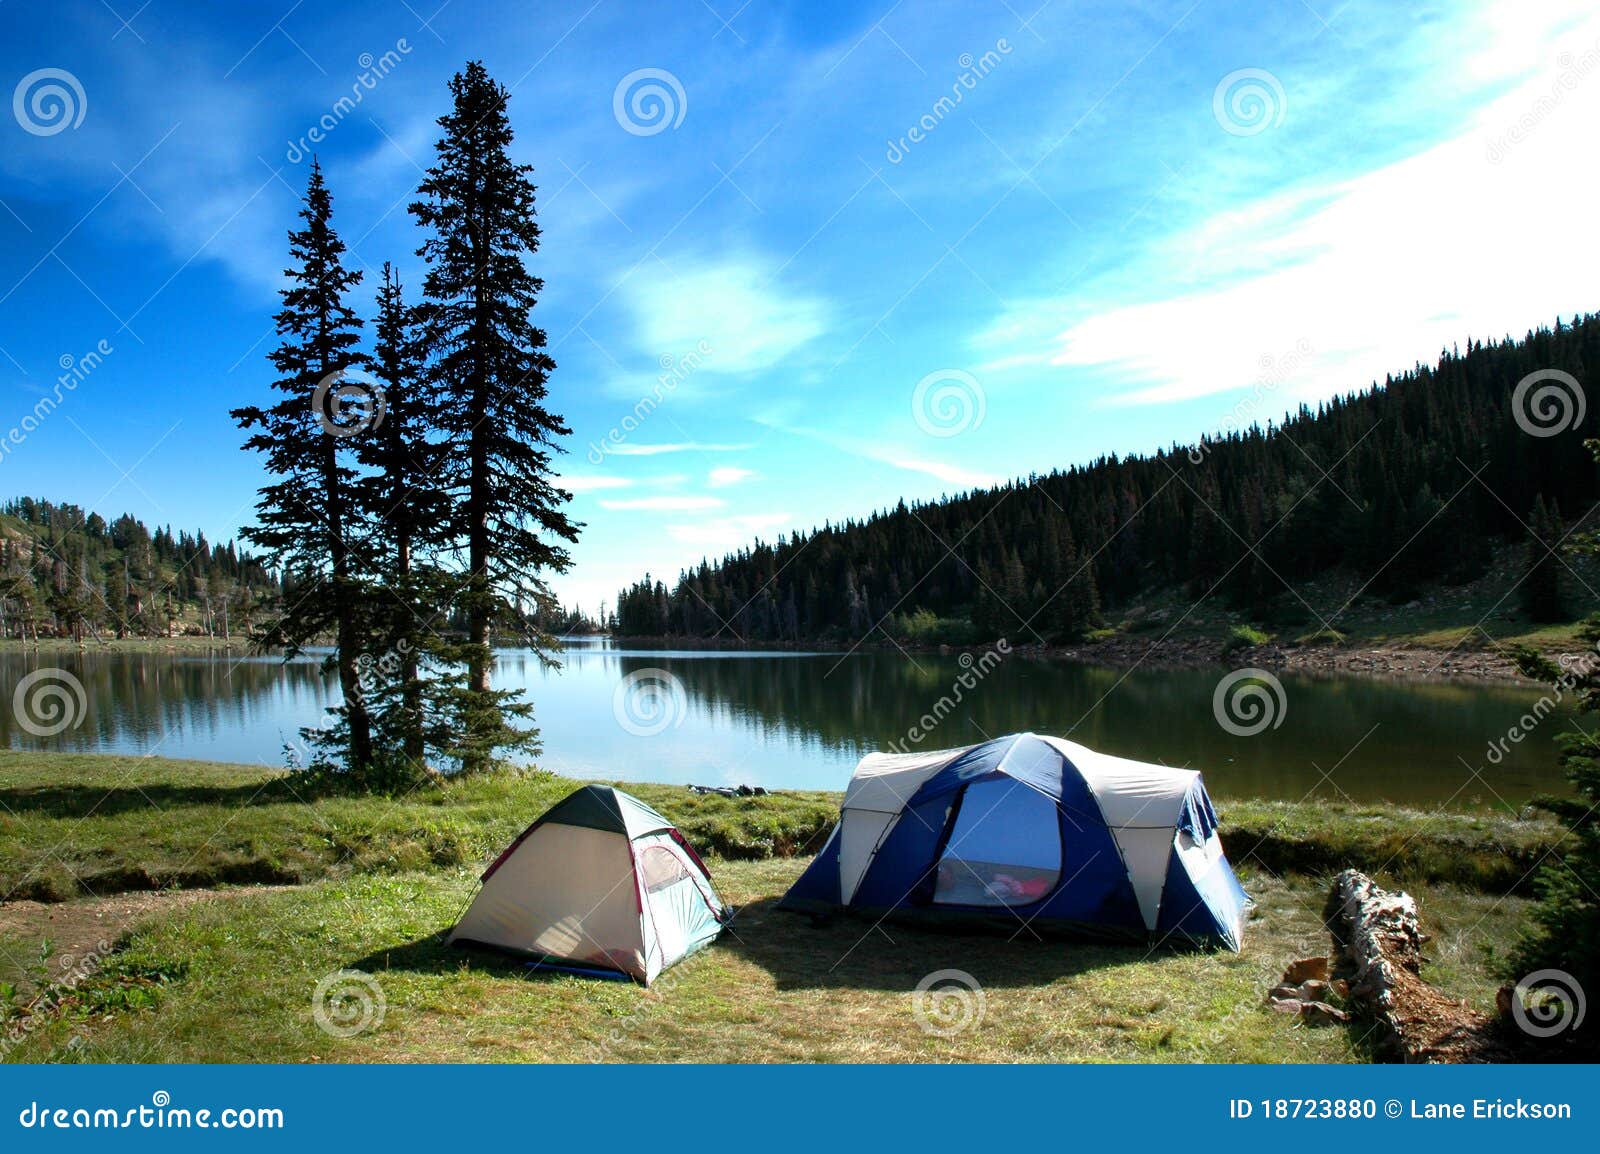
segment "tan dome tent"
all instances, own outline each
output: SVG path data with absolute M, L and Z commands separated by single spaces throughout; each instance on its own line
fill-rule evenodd
M 575 791 L 527 828 L 483 874 L 481 890 L 450 935 L 449 944 L 478 945 L 533 958 L 542 967 L 598 976 L 625 976 L 649 985 L 662 971 L 716 938 L 726 914 L 700 858 L 673 824 L 639 800 L 612 787 L 591 785 Z

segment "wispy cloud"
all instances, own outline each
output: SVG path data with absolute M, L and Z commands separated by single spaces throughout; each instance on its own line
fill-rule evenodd
M 748 469 L 734 466 L 713 467 L 708 476 L 709 484 L 713 487 L 725 487 L 738 484 L 754 476 L 754 472 Z
M 668 532 L 673 539 L 699 546 L 710 546 L 718 548 L 733 548 L 750 543 L 753 538 L 773 536 L 792 526 L 794 518 L 792 514 L 785 512 L 759 512 L 712 519 L 693 523 L 669 525 Z
M 934 461 L 916 456 L 904 456 L 888 451 L 866 450 L 861 456 L 911 472 L 919 472 L 942 482 L 962 488 L 986 488 L 999 481 L 994 474 L 989 474 L 942 461 Z
M 617 511 L 697 511 L 723 507 L 725 503 L 722 499 L 708 496 L 653 496 L 649 497 L 617 500 L 602 499 L 599 503 L 605 509 Z
M 1268 374 L 1285 407 L 1366 385 L 1464 339 L 1516 332 L 1594 303 L 1593 269 L 1600 260 L 1600 234 L 1571 225 L 1587 215 L 1600 164 L 1588 141 L 1600 114 L 1600 21 L 1591 20 L 1542 46 L 1543 67 L 1484 108 L 1466 131 L 1434 147 L 1352 179 L 1323 183 L 1244 205 L 1158 244 L 1149 255 L 1150 283 L 1167 285 L 1167 294 L 1106 308 L 1096 304 L 1119 286 L 1098 285 L 1087 294 L 1008 310 L 977 342 L 996 356 L 984 369 L 1093 370 L 1102 374 L 1102 404 L 1164 404 L 1252 386 Z M 1312 349 L 1280 373 L 1288 349 Z
M 771 368 L 825 331 L 829 310 L 823 299 L 787 290 L 776 282 L 771 263 L 760 257 L 740 256 L 694 267 L 681 258 L 673 258 L 673 272 L 632 281 L 626 293 L 635 313 L 640 346 L 654 353 L 693 348 L 704 342 L 712 350 L 697 371 L 704 373 L 742 373 Z
M 730 452 L 745 451 L 752 447 L 748 444 L 735 444 L 692 442 L 677 442 L 673 443 L 642 444 L 624 443 L 611 446 L 607 450 L 610 454 L 618 456 L 652 456 L 666 454 L 688 452 Z
M 584 475 L 580 476 L 561 476 L 556 479 L 559 486 L 573 493 L 581 493 L 630 487 L 634 483 L 626 478 L 603 475 Z
M 912 450 L 881 442 L 846 436 L 811 427 L 785 424 L 770 417 L 756 418 L 757 422 L 790 434 L 821 442 L 839 451 L 858 458 L 929 476 L 961 489 L 990 487 L 1002 479 L 983 471 L 923 456 Z

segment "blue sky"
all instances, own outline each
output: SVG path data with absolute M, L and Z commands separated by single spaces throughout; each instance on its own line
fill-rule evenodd
M 431 152 L 450 74 L 474 57 L 510 88 L 519 157 L 535 166 L 545 244 L 533 263 L 547 286 L 538 310 L 558 365 L 551 394 L 575 430 L 563 468 L 586 532 L 557 591 L 590 609 L 647 568 L 661 576 L 750 540 L 992 481 L 1188 439 L 1362 385 L 1469 335 L 1499 335 L 1600 305 L 1600 243 L 1573 224 L 1592 216 L 1600 77 L 1600 22 L 1580 4 L 1258 2 L 809 4 L 729 0 L 541 5 L 400 0 L 350 5 L 4 1 L 0 6 L 0 79 L 13 100 L 0 132 L 0 493 L 41 495 L 229 537 L 248 521 L 260 476 L 226 410 L 264 395 L 276 291 L 310 149 L 325 163 L 341 234 L 367 269 L 393 259 L 411 286 L 423 278 L 406 204 Z M 65 390 L 56 380 L 96 348 L 108 349 Z M 28 421 L 46 395 L 60 405 Z

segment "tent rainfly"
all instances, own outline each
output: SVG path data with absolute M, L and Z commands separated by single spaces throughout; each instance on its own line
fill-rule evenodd
M 904 755 L 870 754 L 859 763 L 848 786 L 839 821 L 821 852 L 780 903 L 779 909 L 820 914 L 845 909 L 933 922 L 982 923 L 1103 936 L 1220 944 L 1238 951 L 1248 899 L 1222 851 L 1215 812 L 1198 772 L 1110 757 L 1064 740 L 1024 733 L 961 749 Z
M 647 985 L 667 968 L 714 940 L 726 914 L 699 856 L 673 824 L 638 799 L 608 786 L 590 785 L 575 791 L 524 830 L 483 874 L 481 890 L 447 939 L 450 944 L 480 945 L 535 959 L 541 966 L 597 976 L 626 976 Z

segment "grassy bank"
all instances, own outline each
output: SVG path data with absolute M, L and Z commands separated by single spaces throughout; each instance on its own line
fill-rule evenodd
M 131 891 L 251 883 L 296 884 L 349 874 L 468 866 L 488 859 L 575 783 L 540 773 L 428 785 L 403 799 L 307 795 L 304 783 L 290 775 L 255 767 L 125 757 L 0 751 L 0 896 L 50 901 Z M 1231 856 L 1275 873 L 1322 874 L 1355 865 L 1397 880 L 1446 883 L 1493 893 L 1511 893 L 1563 831 L 1549 818 L 1490 813 L 1426 812 L 1382 805 L 1238 801 L 1221 804 L 1224 834 Z M 627 788 L 671 818 L 702 851 L 728 860 L 758 860 L 814 853 L 837 817 L 838 794 L 785 792 L 743 800 L 696 794 L 677 786 L 628 784 Z
M 1434 940 L 1429 977 L 1487 1010 L 1496 984 L 1494 943 L 1509 941 L 1526 909 L 1515 877 L 1560 837 L 1552 822 L 1477 814 L 1428 815 L 1386 808 L 1238 802 L 1222 806 L 1227 848 L 1258 903 L 1241 955 L 986 937 L 960 937 L 842 919 L 821 929 L 772 909 L 835 819 L 837 795 L 788 793 L 744 800 L 695 795 L 676 786 L 627 786 L 676 821 L 705 854 L 724 899 L 743 908 L 730 933 L 650 990 L 534 973 L 506 960 L 444 949 L 441 938 L 473 893 L 480 865 L 574 783 L 537 774 L 431 786 L 404 799 L 303 796 L 295 779 L 257 768 L 149 759 L 0 752 L 0 894 L 0 981 L 17 987 L 0 1051 L 11 1060 L 1077 1060 L 1340 1061 L 1367 1057 L 1359 1031 L 1300 1029 L 1264 1008 L 1262 994 L 1290 959 L 1328 949 L 1320 915 L 1330 872 L 1356 864 L 1417 893 Z M 917 981 L 942 968 L 961 968 L 983 985 L 982 1021 L 952 1038 L 923 1031 L 913 1010 Z M 317 1028 L 311 1001 L 319 980 L 344 969 L 372 974 L 385 1006 L 382 1023 L 350 1039 Z M 35 1014 L 20 1011 L 41 986 L 66 981 L 103 940 L 115 947 Z M 285 888 L 206 888 L 262 880 Z
M 0 896 L 48 901 L 129 891 L 251 883 L 294 884 L 351 873 L 389 872 L 468 865 L 489 859 L 532 820 L 576 785 L 570 780 L 539 773 L 433 784 L 400 799 L 366 796 L 317 796 L 293 775 L 256 767 L 129 757 L 0 751 Z M 734 859 L 759 859 L 803 853 L 818 846 L 837 813 L 837 795 L 793 792 L 740 801 L 669 786 L 629 785 L 627 789 L 669 815 L 703 852 Z
M 20 640 L 13 637 L 0 638 L 0 652 L 53 654 L 117 652 L 135 654 L 195 654 L 216 653 L 242 655 L 251 652 L 249 638 L 241 633 L 234 633 L 230 638 L 187 635 L 168 637 L 132 637 L 120 638 L 104 633 L 98 639 L 88 634 L 80 642 L 70 637 L 42 637 L 37 640 Z

